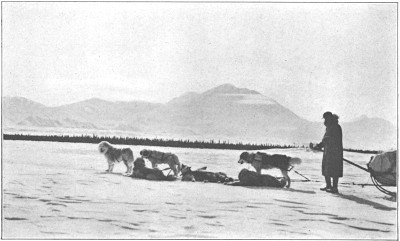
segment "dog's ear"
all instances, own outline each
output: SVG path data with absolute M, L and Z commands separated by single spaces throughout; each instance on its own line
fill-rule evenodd
M 200 168 L 199 167 L 196 171 L 206 170 L 207 168 L 207 166 L 204 167 Z
M 148 155 L 149 157 L 149 151 L 145 149 L 143 150 L 142 150 L 140 154 L 143 156 L 147 157 Z
M 240 159 L 247 159 L 249 155 L 249 153 L 248 152 L 244 152 L 240 155 Z

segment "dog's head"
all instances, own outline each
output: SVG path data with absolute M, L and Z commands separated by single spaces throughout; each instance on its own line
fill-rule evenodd
M 243 152 L 242 154 L 241 152 L 240 158 L 238 162 L 238 163 L 243 164 L 243 163 L 248 162 L 248 158 L 250 154 L 247 152 Z
M 150 154 L 150 151 L 146 149 L 144 149 L 140 151 L 140 155 L 144 158 L 148 158 Z
M 187 173 L 184 175 L 183 174 L 181 181 L 188 181 L 195 182 L 195 178 L 194 178 L 193 174 Z
M 136 158 L 136 160 L 134 162 L 134 167 L 135 169 L 139 169 L 145 167 L 145 163 L 144 159 L 139 157 L 140 158 Z
M 98 148 L 99 152 L 103 154 L 105 153 L 112 147 L 111 144 L 106 141 L 102 141 L 101 143 L 100 141 Z
M 184 175 L 189 174 L 192 172 L 191 167 L 184 164 L 182 164 L 182 167 L 181 172 L 182 176 L 186 176 Z
M 184 164 L 182 164 L 182 168 L 181 171 L 182 179 L 180 180 L 184 181 L 188 181 L 195 182 L 195 179 L 190 166 L 188 166 Z

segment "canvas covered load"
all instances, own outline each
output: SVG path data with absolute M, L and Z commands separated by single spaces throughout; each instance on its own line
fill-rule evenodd
M 396 186 L 396 173 L 397 151 L 393 151 L 391 152 L 387 152 L 380 154 L 379 154 L 372 158 L 371 159 L 367 166 L 372 175 L 377 181 L 383 185 L 394 186 Z

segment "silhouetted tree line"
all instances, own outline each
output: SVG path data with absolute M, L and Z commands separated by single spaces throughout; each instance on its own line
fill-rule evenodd
M 152 146 L 175 147 L 210 149 L 220 149 L 243 150 L 257 150 L 279 148 L 295 148 L 300 146 L 292 145 L 264 144 L 243 144 L 242 142 L 236 143 L 231 143 L 228 141 L 213 140 L 207 141 L 200 141 L 165 139 L 154 138 L 152 139 L 147 138 L 125 137 L 117 137 L 115 136 L 111 137 L 92 135 L 68 136 L 70 135 L 36 135 L 14 134 L 3 134 L 3 140 L 43 141 L 58 142 L 88 143 L 92 143 L 96 144 L 102 141 L 107 141 L 112 144 L 121 145 L 133 145 Z M 344 149 L 345 151 L 369 154 L 377 154 L 381 151 L 354 149 Z M 301 146 L 301 147 L 305 148 L 305 146 Z
M 3 140 L 8 140 L 40 141 L 59 142 L 88 143 L 94 143 L 96 144 L 102 141 L 107 141 L 112 144 L 121 145 L 133 145 L 152 146 L 175 147 L 210 149 L 221 149 L 244 150 L 257 150 L 277 148 L 293 148 L 297 146 L 291 145 L 262 144 L 243 144 L 242 142 L 236 143 L 231 143 L 228 141 L 213 140 L 207 141 L 200 141 L 165 139 L 154 138 L 152 139 L 147 138 L 125 137 L 111 137 L 92 135 L 68 136 L 70 135 L 36 135 L 14 134 L 3 134 Z
M 367 154 L 377 154 L 382 152 L 383 151 L 369 150 L 355 149 L 347 148 L 343 148 L 343 150 L 349 152 L 353 152 Z M 316 150 L 323 151 L 321 145 L 316 143 L 310 143 L 309 146 L 309 148 Z
M 353 152 L 359 153 L 370 154 L 377 154 L 381 152 L 381 151 L 368 150 L 354 149 L 344 149 L 344 151 Z

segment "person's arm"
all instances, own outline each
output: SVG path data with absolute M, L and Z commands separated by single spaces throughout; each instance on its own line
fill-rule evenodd
M 319 150 L 321 151 L 323 147 L 327 144 L 329 137 L 327 134 L 327 132 L 326 132 L 320 143 L 315 144 L 315 145 L 312 143 L 310 143 L 310 148 L 315 150 Z
M 329 142 L 330 143 L 331 140 L 334 134 L 335 133 L 333 133 L 331 128 L 327 128 L 325 134 L 321 143 L 322 143 L 322 146 L 326 146 Z
M 332 134 L 334 134 L 330 128 L 326 128 L 326 131 L 321 142 L 317 144 L 312 146 L 311 149 L 322 150 L 322 148 L 323 148 L 330 142 L 332 138 Z

